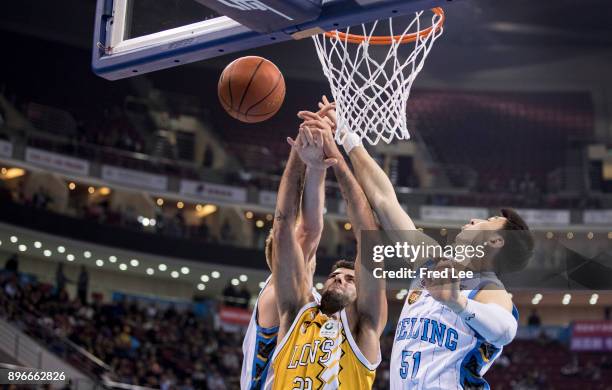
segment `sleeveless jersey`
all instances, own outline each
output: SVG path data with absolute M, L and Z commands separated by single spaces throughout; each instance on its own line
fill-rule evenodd
M 259 326 L 258 321 L 258 303 L 259 297 L 263 291 L 268 285 L 272 276 L 270 275 L 266 281 L 264 287 L 261 289 L 252 314 L 242 345 L 243 355 L 242 371 L 241 375 L 240 386 L 241 390 L 258 390 L 262 388 L 267 373 L 269 360 L 276 346 L 277 342 L 278 326 L 267 328 Z M 313 287 L 312 294 L 315 302 L 320 303 L 320 294 Z
M 309 303 L 300 310 L 290 328 L 273 355 L 264 389 L 273 390 L 368 390 L 372 387 L 375 376 L 375 371 L 380 361 L 380 353 L 376 363 L 372 364 L 365 358 L 358 348 L 352 336 L 346 315 L 345 310 L 341 311 L 338 319 L 331 318 L 320 312 L 319 304 Z
M 489 385 L 483 377 L 494 361 L 501 353 L 503 349 L 487 342 L 450 309 L 432 298 L 426 289 L 421 289 L 418 282 L 414 282 L 420 288 L 413 288 L 407 296 L 396 329 L 390 364 L 390 390 L 418 390 L 489 389 Z M 461 281 L 461 294 L 472 300 L 484 286 L 492 283 L 504 287 L 493 273 L 481 273 L 477 278 Z M 514 306 L 512 315 L 518 320 L 518 312 Z

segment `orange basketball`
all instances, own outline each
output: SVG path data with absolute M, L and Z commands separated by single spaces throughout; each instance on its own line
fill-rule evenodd
M 237 59 L 228 65 L 222 73 L 218 85 L 218 96 L 223 107 L 231 116 L 243 122 L 250 123 L 260 122 L 268 119 L 278 112 L 284 100 L 286 90 L 283 75 L 275 64 L 264 58 L 256 56 L 245 56 Z

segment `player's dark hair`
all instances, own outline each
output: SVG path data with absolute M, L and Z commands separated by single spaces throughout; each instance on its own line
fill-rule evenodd
M 346 259 L 343 259 L 336 261 L 332 267 L 331 273 L 340 268 L 344 268 L 354 270 L 355 266 L 354 261 L 344 260 Z
M 504 245 L 496 257 L 495 264 L 496 272 L 500 273 L 515 272 L 524 269 L 533 253 L 534 245 L 534 239 L 526 223 L 523 219 L 514 209 L 508 208 L 502 208 L 501 215 L 507 219 L 500 231 L 501 234 L 504 239 Z

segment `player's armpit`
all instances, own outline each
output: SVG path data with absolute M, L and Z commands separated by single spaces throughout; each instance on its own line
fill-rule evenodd
M 261 292 L 257 301 L 257 321 L 258 325 L 265 328 L 271 328 L 279 325 L 279 315 L 275 289 L 272 280 Z

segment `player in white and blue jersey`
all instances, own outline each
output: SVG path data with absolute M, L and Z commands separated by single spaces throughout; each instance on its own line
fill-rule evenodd
M 503 346 L 513 341 L 518 325 L 518 313 L 509 295 L 495 274 L 496 271 L 512 272 L 524 268 L 533 250 L 533 240 L 524 221 L 513 209 L 503 209 L 501 215 L 492 217 L 486 220 L 472 219 L 457 237 L 455 244 L 486 244 L 483 258 L 462 262 L 461 267 L 475 272 L 471 279 L 446 281 L 427 279 L 414 281 L 410 287 L 396 330 L 390 365 L 390 390 L 416 389 L 420 390 L 449 389 L 489 389 L 488 385 L 483 376 L 493 362 L 500 354 Z M 348 132 L 343 138 L 343 146 L 352 163 L 357 178 L 377 216 L 383 230 L 399 234 L 398 238 L 414 245 L 439 245 L 434 240 L 417 230 L 412 220 L 399 203 L 392 184 L 385 173 L 365 149 L 357 135 Z M 458 267 L 458 262 L 445 260 L 431 266 L 440 269 Z M 424 257 L 416 260 L 413 266 L 417 269 L 425 266 L 429 259 Z M 328 117 L 335 123 L 335 112 L 329 110 Z M 321 106 L 329 103 L 324 96 Z
M 316 139 L 308 129 L 302 129 L 296 140 L 288 139 L 289 143 L 295 148 L 301 160 L 306 166 L 303 182 L 303 190 L 301 196 L 301 203 L 300 207 L 301 217 L 296 226 L 296 236 L 307 261 L 307 268 L 311 286 L 316 264 L 316 251 L 320 240 L 323 227 L 324 187 L 326 170 L 331 162 L 325 160 L 323 152 L 323 144 Z M 269 277 L 259 294 L 243 343 L 243 359 L 241 379 L 241 390 L 259 390 L 265 381 L 270 359 L 277 343 L 278 326 L 280 322 L 275 290 Z M 272 233 L 266 241 L 265 255 L 268 267 L 271 267 L 272 249 Z M 313 297 L 316 302 L 320 302 L 320 296 L 316 289 L 312 288 Z

